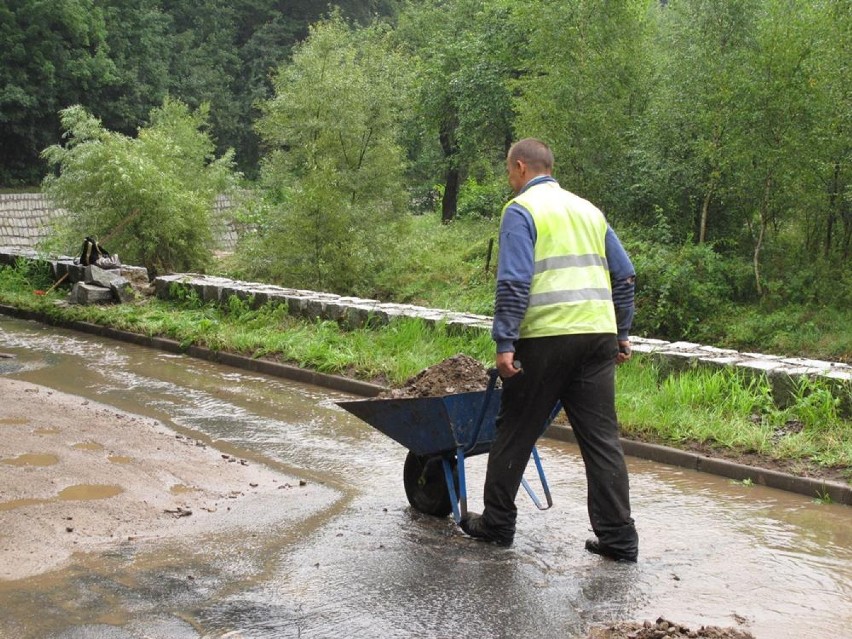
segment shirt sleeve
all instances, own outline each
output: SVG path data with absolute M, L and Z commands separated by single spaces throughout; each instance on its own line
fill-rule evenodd
M 497 352 L 514 352 L 514 343 L 519 337 L 520 324 L 527 310 L 534 267 L 534 255 L 535 233 L 534 224 L 529 213 L 517 203 L 513 203 L 505 210 L 501 223 L 499 239 L 497 282 L 492 332 Z
M 623 246 L 612 228 L 608 227 L 605 238 L 605 248 L 612 289 L 612 297 L 615 308 L 618 340 L 627 340 L 634 316 L 635 308 L 634 304 L 635 294 L 635 270 Z

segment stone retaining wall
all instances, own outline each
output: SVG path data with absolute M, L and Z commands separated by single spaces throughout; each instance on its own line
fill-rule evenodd
M 55 207 L 42 193 L 21 193 L 19 194 L 0 194 L 0 247 L 15 247 L 27 249 L 35 249 L 40 241 L 47 238 L 52 220 L 65 214 L 65 210 Z M 219 196 L 214 204 L 213 211 L 214 215 L 223 220 L 223 227 L 216 241 L 217 249 L 223 251 L 233 251 L 238 237 L 236 224 L 227 220 L 227 213 L 232 207 L 230 199 L 225 196 Z
M 311 319 L 325 319 L 344 323 L 353 327 L 385 324 L 396 318 L 419 318 L 428 325 L 441 326 L 451 332 L 491 332 L 491 317 L 406 304 L 384 303 L 380 301 L 229 279 L 196 274 L 174 274 L 155 278 L 153 284 L 157 295 L 164 299 L 192 292 L 205 302 L 227 303 L 229 297 L 235 296 L 256 308 L 264 304 L 279 304 L 287 307 L 290 314 Z M 802 376 L 828 382 L 836 396 L 841 399 L 843 413 L 852 416 L 852 366 L 835 362 L 743 352 L 686 342 L 672 342 L 631 336 L 634 350 L 653 358 L 666 370 L 673 371 L 697 366 L 730 367 L 758 375 L 765 374 L 772 384 L 774 400 L 783 407 Z M 57 279 L 69 271 L 71 283 L 83 278 L 83 270 L 67 257 L 50 262 Z M 0 264 L 12 264 L 20 257 L 35 258 L 35 252 L 9 247 L 0 247 Z M 123 270 L 141 267 L 122 267 Z
M 341 321 L 355 327 L 371 324 L 385 324 L 398 316 L 419 318 L 429 325 L 444 325 L 450 332 L 469 331 L 490 333 L 492 317 L 380 301 L 281 287 L 266 284 L 236 281 L 225 278 L 193 274 L 177 274 L 155 278 L 154 283 L 158 297 L 168 298 L 174 295 L 177 287 L 185 292 L 192 290 L 205 302 L 225 303 L 232 294 L 256 306 L 269 303 L 285 305 L 290 314 L 308 318 Z M 686 342 L 674 342 L 630 336 L 634 351 L 654 358 L 666 371 L 682 370 L 693 366 L 734 367 L 746 372 L 766 375 L 771 382 L 776 403 L 782 407 L 787 403 L 801 378 L 808 377 L 828 382 L 833 391 L 841 400 L 843 413 L 852 416 L 852 366 L 835 362 L 743 352 Z

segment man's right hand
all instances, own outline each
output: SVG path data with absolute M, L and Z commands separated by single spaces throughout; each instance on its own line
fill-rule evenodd
M 616 359 L 616 363 L 619 364 L 629 361 L 632 355 L 632 348 L 629 340 L 618 340 L 619 347 L 619 351 Z
M 504 379 L 507 379 L 521 372 L 521 369 L 515 367 L 515 352 L 496 353 L 496 366 L 499 376 Z

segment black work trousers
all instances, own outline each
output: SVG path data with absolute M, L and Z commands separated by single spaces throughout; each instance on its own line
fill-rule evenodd
M 516 343 L 516 359 L 521 362 L 523 372 L 504 381 L 500 410 L 497 418 L 495 439 L 489 453 L 484 492 L 484 523 L 498 535 L 510 539 L 514 536 L 517 511 L 515 499 L 534 445 L 545 429 L 547 420 L 557 401 L 561 400 L 577 440 L 584 461 L 587 481 L 587 503 L 592 529 L 602 543 L 626 554 L 638 552 L 638 538 L 630 510 L 628 474 L 620 442 L 614 402 L 615 398 L 614 373 L 618 346 L 616 336 L 608 334 L 584 334 L 522 339 Z

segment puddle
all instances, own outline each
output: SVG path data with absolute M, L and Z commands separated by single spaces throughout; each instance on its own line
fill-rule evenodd
M 95 442 L 81 442 L 81 443 L 72 444 L 72 448 L 89 451 L 100 451 L 104 450 L 104 446 L 102 444 Z
M 25 425 L 31 422 L 28 418 L 6 417 L 8 418 L 0 418 L 0 426 L 8 426 Z
M 118 455 L 114 455 L 107 458 L 109 462 L 117 464 L 129 464 L 133 462 L 133 458 L 126 456 Z
M 197 491 L 197 488 L 181 484 L 176 484 L 170 487 L 170 493 L 174 495 L 191 493 Z
M 7 511 L 28 506 L 38 505 L 46 502 L 48 500 L 38 499 L 18 499 L 5 502 L 0 502 L 0 511 Z
M 13 466 L 31 466 L 44 467 L 57 464 L 59 460 L 57 456 L 50 454 L 45 454 L 27 453 L 14 458 L 0 460 L 0 463 Z
M 97 485 L 81 484 L 69 486 L 58 493 L 58 499 L 63 500 L 93 500 L 106 499 L 118 495 L 124 491 L 120 486 L 110 485 Z
M 0 511 L 8 511 L 28 506 L 39 505 L 61 501 L 81 501 L 106 499 L 117 495 L 123 492 L 122 487 L 111 485 L 73 485 L 61 490 L 54 498 L 38 499 L 20 499 L 4 502 L 0 502 Z

